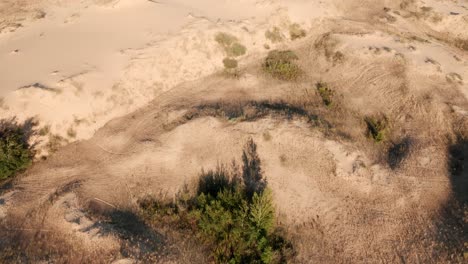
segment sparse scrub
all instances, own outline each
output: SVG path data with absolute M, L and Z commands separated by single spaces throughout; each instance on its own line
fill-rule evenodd
M 326 33 L 321 36 L 315 41 L 314 46 L 317 50 L 322 50 L 327 60 L 332 60 L 334 64 L 341 63 L 344 59 L 344 55 L 343 53 L 339 51 L 335 51 L 336 48 L 338 44 L 338 40 L 332 36 L 332 33 L 328 32 L 330 33 Z
M 385 140 L 386 133 L 388 128 L 388 119 L 384 116 L 383 115 L 378 117 L 373 117 L 369 116 L 364 119 L 365 123 L 366 123 L 369 137 L 370 137 L 376 142 L 381 142 Z
M 48 143 L 47 141 L 46 147 L 49 152 L 49 153 L 53 153 L 57 151 L 62 145 L 66 143 L 66 141 L 62 136 L 53 134 L 49 134 Z
M 225 47 L 229 47 L 234 43 L 238 41 L 238 39 L 234 36 L 227 33 L 221 32 L 220 32 L 216 34 L 215 39 L 221 46 Z
M 232 44 L 226 51 L 228 55 L 228 56 L 237 57 L 244 55 L 246 52 L 246 48 L 245 46 L 241 44 L 236 42 L 237 43 Z
M 157 201 L 147 200 L 140 202 L 141 209 L 150 221 L 158 221 L 163 217 L 175 219 L 174 228 L 189 230 L 206 245 L 213 262 L 218 263 L 283 263 L 293 256 L 292 245 L 285 240 L 276 230 L 274 218 L 274 210 L 271 191 L 266 188 L 266 181 L 261 173 L 260 162 L 256 150 L 256 145 L 251 138 L 245 146 L 243 153 L 243 164 L 240 169 L 235 163 L 229 168 L 220 164 L 216 170 L 201 173 L 195 198 L 189 199 L 181 199 L 176 203 L 162 203 Z
M 222 46 L 228 57 L 237 57 L 241 56 L 245 54 L 247 50 L 245 46 L 239 43 L 237 38 L 236 37 L 226 33 L 220 32 L 215 36 L 215 40 L 219 43 L 218 44 Z
M 323 103 L 328 107 L 332 106 L 333 102 L 332 100 L 334 95 L 334 91 L 329 88 L 328 84 L 327 84 L 323 82 L 318 82 L 316 85 L 317 91 L 322 99 Z
M 0 180 L 3 180 L 13 176 L 17 173 L 27 168 L 32 163 L 34 155 L 33 146 L 29 144 L 29 139 L 33 132 L 32 128 L 36 125 L 31 120 L 22 125 L 19 124 L 14 120 L 4 120 L 0 121 Z
M 72 127 L 70 127 L 67 131 L 67 136 L 71 138 L 76 138 L 77 134 L 76 130 Z
M 238 67 L 238 63 L 237 60 L 229 58 L 225 58 L 224 60 L 223 58 L 223 64 L 226 69 L 231 70 L 229 69 L 234 69 Z
M 274 50 L 269 53 L 264 62 L 263 67 L 264 71 L 268 73 L 274 77 L 281 80 L 292 81 L 297 79 L 301 75 L 302 71 L 299 66 L 294 63 L 295 60 L 298 60 L 298 56 L 294 52 L 289 50 L 282 51 Z
M 51 129 L 50 125 L 46 125 L 42 127 L 39 131 L 39 135 L 41 136 L 45 136 L 49 134 L 50 132 L 50 127 Z
M 289 32 L 291 40 L 294 40 L 305 37 L 306 35 L 306 31 L 300 27 L 300 25 L 296 23 L 293 24 L 289 26 Z
M 283 37 L 281 33 L 279 28 L 277 27 L 275 27 L 271 30 L 267 30 L 265 33 L 265 37 L 271 41 L 273 43 L 277 43 L 283 41 Z

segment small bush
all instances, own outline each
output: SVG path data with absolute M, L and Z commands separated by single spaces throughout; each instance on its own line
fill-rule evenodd
M 225 68 L 228 69 L 234 69 L 238 67 L 238 64 L 237 60 L 229 58 L 225 58 L 224 60 L 223 58 L 223 63 Z
M 17 124 L 15 120 L 6 121 L 0 121 L 0 180 L 3 180 L 13 176 L 18 172 L 27 168 L 32 162 L 34 155 L 33 147 L 28 142 L 32 132 L 27 130 L 33 128 L 26 123 L 22 125 Z
M 226 48 L 227 47 L 229 47 L 234 43 L 238 41 L 238 39 L 234 36 L 227 33 L 222 32 L 218 32 L 215 37 L 215 41 L 219 43 L 222 46 Z
M 300 27 L 300 25 L 296 23 L 295 23 L 291 25 L 290 24 L 289 31 L 291 39 L 292 40 L 294 40 L 305 37 L 306 35 L 306 31 Z
M 256 151 L 256 145 L 251 138 L 245 146 L 243 153 L 243 164 L 240 169 L 234 162 L 230 168 L 220 165 L 214 171 L 202 172 L 199 182 L 196 196 L 189 202 L 181 200 L 174 205 L 148 201 L 140 202 L 140 206 L 145 213 L 157 221 L 161 221 L 161 215 L 166 216 L 179 222 L 186 222 L 173 225 L 179 228 L 191 228 L 195 236 L 208 245 L 213 263 L 283 263 L 293 256 L 292 245 L 285 240 L 276 229 L 274 218 L 275 214 L 271 191 L 266 188 L 266 181 L 262 175 L 259 158 Z
M 226 51 L 228 56 L 237 57 L 241 56 L 245 54 L 246 54 L 246 50 L 247 50 L 245 46 L 241 44 L 236 42 L 237 43 L 232 44 Z
M 39 130 L 39 135 L 41 136 L 45 136 L 49 134 L 51 129 L 50 125 L 46 125 Z
M 293 61 L 298 59 L 297 55 L 292 51 L 288 50 L 284 51 L 273 50 L 275 51 L 270 51 L 264 62 L 263 67 L 264 71 L 270 74 L 275 78 L 282 80 L 286 80 L 290 81 L 295 80 L 300 76 L 302 72 L 298 65 L 296 65 Z
M 247 50 L 245 46 L 239 43 L 237 38 L 236 37 L 229 34 L 220 32 L 215 37 L 215 41 L 219 42 L 217 43 L 222 46 L 227 56 L 232 57 L 237 57 L 241 56 L 245 54 Z
M 71 138 L 76 138 L 77 134 L 76 130 L 72 127 L 69 127 L 68 131 L 67 129 L 67 136 Z
M 332 100 L 334 93 L 328 86 L 327 84 L 322 82 L 318 82 L 316 85 L 317 90 L 323 102 L 327 107 L 332 106 Z
M 283 37 L 281 33 L 279 28 L 277 27 L 275 27 L 271 30 L 267 30 L 265 33 L 265 37 L 271 41 L 273 43 L 277 43 L 283 41 Z
M 380 116 L 382 117 L 367 117 L 364 119 L 367 125 L 368 135 L 376 142 L 381 142 L 385 140 L 385 136 L 388 125 L 388 121 L 386 117 L 384 116 Z

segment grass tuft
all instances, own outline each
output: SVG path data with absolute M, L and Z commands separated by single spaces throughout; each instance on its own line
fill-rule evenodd
M 245 54 L 246 54 L 246 50 L 247 50 L 245 46 L 241 44 L 236 42 L 237 43 L 232 44 L 226 51 L 228 55 L 228 56 L 237 57 L 241 56 Z

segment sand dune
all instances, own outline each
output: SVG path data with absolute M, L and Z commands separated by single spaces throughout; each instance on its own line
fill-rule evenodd
M 182 240 L 185 244 L 174 243 L 167 229 L 157 233 L 145 229 L 143 238 L 121 233 L 121 227 L 100 217 L 109 211 L 126 212 L 138 209 L 138 199 L 163 193 L 172 198 L 186 184 L 193 187 L 202 168 L 210 169 L 239 157 L 244 142 L 250 137 L 257 143 L 259 155 L 273 195 L 278 225 L 286 231 L 295 248 L 293 263 L 460 263 L 466 261 L 468 190 L 467 180 L 468 94 L 468 1 L 422 0 L 418 1 L 218 0 L 121 0 L 81 1 L 43 0 L 32 3 L 25 1 L 3 1 L 0 5 L 0 49 L 0 119 L 15 116 L 21 121 L 35 116 L 43 133 L 36 136 L 39 161 L 0 192 L 0 219 L 5 245 L 13 245 L 15 241 L 31 241 L 54 253 L 57 262 L 138 263 L 147 255 L 156 254 L 161 263 L 205 263 L 190 237 Z M 300 74 L 294 81 L 274 79 L 262 66 L 267 53 L 274 49 L 295 51 Z M 380 142 L 373 137 L 369 119 L 386 119 L 384 139 Z M 238 54 L 228 49 L 219 37 L 219 33 L 241 46 Z M 224 69 L 223 61 L 225 57 L 235 58 L 239 65 L 235 71 Z M 326 83 L 331 90 L 329 99 L 317 88 L 316 83 Z M 31 261 L 45 259 L 41 252 L 33 250 Z M 171 249 L 166 252 L 149 252 L 148 248 Z M 242 113 L 232 118 L 229 111 Z

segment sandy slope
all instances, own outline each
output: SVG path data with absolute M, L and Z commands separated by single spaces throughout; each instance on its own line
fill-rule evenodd
M 152 1 L 112 1 L 105 5 L 91 5 L 86 2 L 69 3 L 56 6 L 46 5 L 43 10 L 45 17 L 30 23 L 27 27 L 18 28 L 14 33 L 4 33 L 0 38 L 1 72 L 2 117 L 15 115 L 22 119 L 37 115 L 43 126 L 50 125 L 51 131 L 67 138 L 67 130 L 76 131 L 76 138 L 89 138 L 95 130 L 113 117 L 127 113 L 147 103 L 157 95 L 179 83 L 206 75 L 220 68 L 223 53 L 214 41 L 214 34 L 234 25 L 250 41 L 246 44 L 250 50 L 256 36 L 246 32 L 240 27 L 265 20 L 269 5 L 255 5 L 250 2 L 239 3 L 227 2 L 222 5 L 217 1 L 202 1 L 196 7 L 189 1 L 151 2 Z M 209 5 L 213 8 L 202 8 Z
M 164 192 L 171 196 L 185 183 L 193 184 L 201 168 L 211 168 L 240 156 L 242 145 L 250 136 L 257 142 L 264 170 L 274 194 L 279 223 L 288 229 L 298 251 L 295 261 L 299 263 L 457 263 L 462 261 L 463 242 L 467 242 L 466 219 L 459 218 L 454 202 L 467 206 L 466 148 L 468 99 L 468 52 L 453 44 L 453 39 L 468 37 L 467 1 L 309 1 L 302 0 L 174 1 L 120 0 L 93 2 L 44 1 L 31 7 L 26 5 L 17 13 L 32 17 L 40 7 L 46 14 L 44 18 L 23 20 L 24 26 L 0 35 L 0 83 L 3 95 L 1 116 L 37 117 L 42 125 L 51 125 L 51 133 L 79 141 L 66 146 L 19 177 L 12 189 L 3 193 L 0 199 L 0 214 L 6 237 L 24 236 L 39 243 L 42 233 L 52 245 L 61 244 L 67 249 L 64 262 L 78 259 L 78 255 L 97 261 L 132 261 L 124 250 L 131 239 L 122 238 L 114 225 L 99 222 L 96 214 L 109 210 L 133 210 L 139 198 Z M 312 105 L 315 113 L 332 126 L 326 129 L 299 117 L 289 118 L 273 114 L 257 120 L 245 122 L 210 116 L 188 119 L 183 117 L 205 101 L 280 100 Z M 264 44 L 272 48 L 290 48 L 297 52 L 304 76 L 296 82 L 281 82 L 272 79 L 261 71 L 261 61 L 268 51 Z M 247 54 L 240 57 L 241 74 L 237 79 L 222 72 L 222 59 L 227 55 L 213 39 L 217 32 L 229 32 L 247 47 Z M 376 144 L 366 136 L 365 116 L 383 113 L 391 120 L 387 143 Z M 335 90 L 336 108 L 325 108 L 313 85 L 324 80 Z M 288 30 L 292 22 L 298 22 L 307 32 L 307 38 L 291 41 Z M 409 150 L 396 165 L 392 163 L 396 146 L 405 146 L 409 142 Z M 284 40 L 275 44 L 264 35 L 276 25 Z M 181 248 L 164 261 L 187 262 Z M 145 250 L 146 243 L 136 243 L 129 248 Z M 150 234 L 151 240 L 163 244 L 158 234 Z M 76 136 L 70 136 L 69 129 L 76 131 Z

